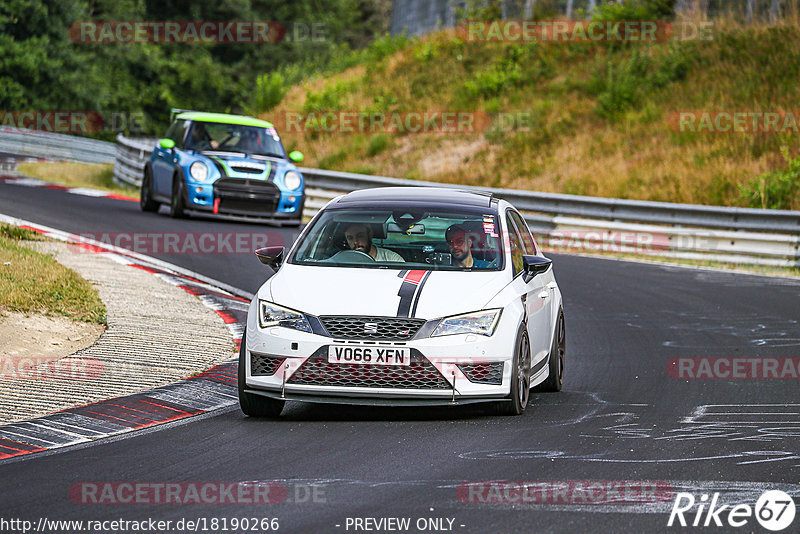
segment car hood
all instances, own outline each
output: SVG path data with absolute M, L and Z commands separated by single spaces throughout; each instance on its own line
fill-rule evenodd
M 265 285 L 259 293 L 260 297 L 289 308 L 315 315 L 341 315 L 400 316 L 407 316 L 428 319 L 443 317 L 482 309 L 508 282 L 502 272 L 404 271 L 384 269 L 302 266 L 286 264 Z
M 284 167 L 293 167 L 287 162 L 279 158 L 267 157 L 259 157 L 243 156 L 238 154 L 210 151 L 196 152 L 197 158 L 204 158 L 208 164 L 215 166 L 224 177 L 226 175 L 234 177 L 256 179 L 260 179 L 271 178 L 280 169 Z M 261 172 L 248 172 L 249 169 L 259 170 Z

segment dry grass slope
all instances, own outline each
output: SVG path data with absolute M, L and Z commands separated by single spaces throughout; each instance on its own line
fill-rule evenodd
M 270 120 L 287 112 L 320 112 L 332 110 L 398 112 L 433 110 L 464 110 L 482 112 L 527 114 L 529 127 L 507 130 L 495 126 L 478 134 L 340 133 L 281 131 L 287 145 L 306 152 L 306 165 L 400 177 L 586 195 L 722 205 L 752 205 L 741 191 L 762 174 L 787 167 L 781 148 L 793 159 L 800 151 L 800 133 L 684 133 L 677 129 L 673 113 L 687 110 L 728 111 L 760 111 L 797 110 L 800 99 L 800 22 L 796 15 L 776 25 L 741 26 L 729 20 L 715 20 L 711 40 L 629 43 L 624 46 L 575 43 L 469 43 L 454 31 L 444 31 L 411 41 L 396 53 L 323 78 L 315 78 L 291 89 L 280 105 L 262 117 Z M 800 210 L 800 194 L 797 187 L 789 189 L 783 206 Z

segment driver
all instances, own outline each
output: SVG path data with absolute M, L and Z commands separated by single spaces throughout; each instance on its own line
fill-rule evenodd
M 191 135 L 192 139 L 190 145 L 191 146 L 199 148 L 208 147 L 214 149 L 218 148 L 218 142 L 212 139 L 203 123 L 195 123 Z
M 352 250 L 356 250 L 367 254 L 374 260 L 380 262 L 402 262 L 406 261 L 400 255 L 393 251 L 383 248 L 376 247 L 372 242 L 372 230 L 370 226 L 365 224 L 354 223 L 347 226 L 345 230 L 345 236 L 348 247 Z
M 474 258 L 471 252 L 472 244 L 475 238 L 466 228 L 457 224 L 449 226 L 445 233 L 445 238 L 448 243 L 453 260 L 453 265 L 458 267 L 467 268 L 487 268 L 491 266 L 490 262 Z

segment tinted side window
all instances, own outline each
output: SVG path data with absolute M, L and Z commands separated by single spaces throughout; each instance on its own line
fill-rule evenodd
M 536 246 L 529 229 L 523 218 L 516 212 L 509 212 L 517 227 L 520 233 L 525 250 L 525 254 L 530 255 L 536 255 Z
M 510 216 L 511 212 L 507 212 L 506 217 L 506 221 L 508 230 L 511 258 L 513 270 L 513 275 L 515 276 L 523 269 L 523 261 L 522 257 L 525 253 L 523 243 L 519 231 Z

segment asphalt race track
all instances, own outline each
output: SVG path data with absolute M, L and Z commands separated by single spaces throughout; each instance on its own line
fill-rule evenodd
M 247 419 L 237 408 L 92 444 L 0 463 L 4 517 L 95 520 L 277 518 L 282 532 L 365 532 L 369 522 L 358 529 L 354 518 L 410 518 L 409 532 L 650 532 L 698 530 L 667 526 L 676 491 L 697 496 L 719 493 L 719 504 L 754 504 L 764 490 L 782 489 L 800 501 L 800 397 L 797 379 L 676 379 L 670 362 L 685 357 L 800 358 L 800 281 L 554 254 L 556 274 L 565 299 L 567 326 L 567 362 L 564 392 L 534 395 L 523 417 L 496 417 L 480 407 L 397 409 L 289 404 L 278 422 Z M 166 216 L 141 213 L 136 203 L 0 183 L 0 213 L 75 233 L 128 232 L 262 232 L 261 226 L 205 220 L 173 220 Z M 84 482 L 166 483 L 179 482 L 247 482 L 273 482 L 286 489 L 273 504 L 90 504 L 75 495 Z M 251 254 L 151 254 L 252 293 L 267 277 L 267 270 Z M 550 494 L 522 502 L 514 492 L 471 491 L 465 483 L 492 481 L 540 482 L 548 489 L 569 481 L 569 496 Z M 575 488 L 614 481 L 633 489 L 649 483 L 659 489 L 647 498 L 612 499 L 576 493 Z M 270 242 L 291 243 L 297 230 L 268 228 Z M 706 527 L 710 532 L 761 531 L 753 517 L 743 529 Z M 788 531 L 797 532 L 800 516 Z

